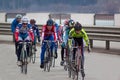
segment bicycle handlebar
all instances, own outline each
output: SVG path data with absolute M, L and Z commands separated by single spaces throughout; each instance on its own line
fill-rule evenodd
M 18 44 L 28 43 L 31 44 L 32 42 L 31 41 L 27 41 L 23 40 L 24 41 L 19 41 Z

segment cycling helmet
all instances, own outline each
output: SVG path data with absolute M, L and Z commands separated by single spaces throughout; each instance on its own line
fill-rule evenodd
M 78 31 L 82 29 L 82 25 L 78 22 L 76 22 L 74 27 L 75 31 Z
M 54 25 L 54 21 L 51 19 L 50 18 L 47 22 L 47 26 L 53 26 Z
M 17 19 L 21 19 L 22 17 L 22 15 L 21 14 L 17 14 L 16 17 Z
M 29 21 L 28 17 L 24 16 L 21 21 L 23 22 L 21 23 L 28 23 Z
M 68 25 L 68 22 L 70 21 L 66 20 L 64 21 L 64 25 Z
M 30 22 L 30 24 L 35 24 L 36 22 L 36 20 L 35 19 L 31 19 Z
M 69 20 L 68 24 L 69 22 L 68 26 L 69 24 L 69 27 L 71 27 L 75 26 L 75 24 L 74 20 Z

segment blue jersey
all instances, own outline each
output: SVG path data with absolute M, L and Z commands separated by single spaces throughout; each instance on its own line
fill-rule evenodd
M 63 31 L 64 32 L 63 35 L 63 41 L 65 44 L 66 45 L 69 35 L 70 29 L 68 26 L 64 26 Z
M 31 25 L 29 24 L 27 24 L 27 27 L 23 27 L 23 25 L 22 24 L 18 24 L 17 27 L 17 28 L 19 31 L 19 36 L 23 38 L 27 38 L 25 37 L 29 36 L 29 33 L 28 33 L 30 29 L 32 29 Z
M 11 25 L 11 30 L 14 34 L 16 28 L 19 23 L 17 20 L 18 19 L 14 19 Z
M 33 25 L 32 28 L 35 36 L 40 37 L 39 29 L 37 25 Z
M 59 25 L 56 23 L 54 24 L 56 28 L 57 38 L 59 35 Z

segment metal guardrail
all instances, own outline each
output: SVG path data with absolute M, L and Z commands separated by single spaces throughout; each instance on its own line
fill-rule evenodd
M 106 41 L 106 48 L 107 50 L 110 49 L 110 41 L 120 42 L 120 27 L 112 26 L 114 27 L 106 27 L 102 26 L 104 27 L 100 26 L 102 27 L 98 26 L 83 26 L 83 27 L 87 33 L 89 37 L 90 41 L 91 47 L 93 47 L 93 40 L 97 40 Z M 9 23 L 0 23 L 0 35 L 12 35 L 11 28 L 10 29 L 11 24 Z M 41 33 L 41 29 L 42 27 L 41 26 L 43 25 L 38 25 L 40 31 Z

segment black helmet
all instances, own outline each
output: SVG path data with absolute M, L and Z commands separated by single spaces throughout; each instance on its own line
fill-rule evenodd
M 75 28 L 75 31 L 81 30 L 82 29 L 82 25 L 78 22 L 76 22 L 75 25 L 74 30 Z
M 76 25 L 75 24 L 74 20 L 69 20 L 68 25 L 70 26 L 68 27 L 72 27 Z
M 53 26 L 54 22 L 52 19 L 49 19 L 47 22 L 47 26 Z

